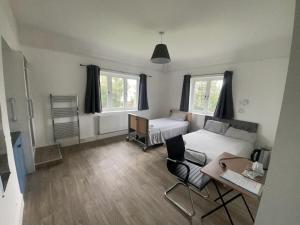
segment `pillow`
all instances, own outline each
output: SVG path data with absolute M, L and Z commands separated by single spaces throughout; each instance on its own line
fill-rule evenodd
M 181 121 L 185 121 L 187 116 L 187 113 L 186 112 L 178 111 L 172 111 L 170 116 L 169 118 L 173 120 Z
M 224 134 L 228 128 L 229 127 L 229 123 L 220 122 L 220 121 L 211 120 L 207 120 L 205 125 L 204 129 L 215 133 L 224 135 Z
M 225 134 L 225 136 L 237 139 L 243 140 L 252 144 L 255 144 L 257 135 L 256 133 L 252 133 L 244 130 L 238 129 L 231 127 L 229 127 Z

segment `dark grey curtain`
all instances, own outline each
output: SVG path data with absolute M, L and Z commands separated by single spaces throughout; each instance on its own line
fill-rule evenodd
M 222 88 L 220 94 L 216 108 L 214 113 L 214 117 L 217 117 L 223 119 L 233 119 L 234 117 L 233 103 L 232 90 L 232 80 L 233 72 L 231 71 L 225 71 L 224 76 Z
M 148 104 L 147 91 L 147 75 L 143 74 L 140 74 L 139 92 L 138 106 L 138 110 L 148 110 L 149 108 Z
M 101 112 L 102 110 L 101 100 L 100 83 L 100 69 L 98 66 L 94 65 L 88 65 L 87 68 L 87 81 L 86 86 L 85 105 L 85 113 L 92 113 Z
M 190 83 L 191 75 L 185 75 L 184 78 L 182 90 L 181 100 L 180 105 L 180 111 L 183 111 L 188 112 L 189 108 L 189 101 L 190 87 Z

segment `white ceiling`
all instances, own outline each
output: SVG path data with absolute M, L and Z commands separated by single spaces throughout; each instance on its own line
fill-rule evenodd
M 287 55 L 289 50 L 283 51 L 290 44 L 293 22 L 295 0 L 150 0 L 44 0 L 11 0 L 11 5 L 19 26 L 29 26 L 75 39 L 92 45 L 96 48 L 102 48 L 130 58 L 139 58 L 148 62 L 155 44 L 159 41 L 158 31 L 162 30 L 166 31 L 164 39 L 168 46 L 173 63 L 204 62 L 208 59 L 225 58 L 231 55 L 247 55 L 246 51 L 250 54 L 259 55 L 269 52 L 265 57 Z

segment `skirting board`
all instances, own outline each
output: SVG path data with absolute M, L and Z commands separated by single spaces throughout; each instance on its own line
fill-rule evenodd
M 123 131 L 118 131 L 111 133 L 104 134 L 100 135 L 96 135 L 91 137 L 81 138 L 80 142 L 82 143 L 86 143 L 100 140 L 105 139 L 112 137 L 121 136 L 127 134 L 128 131 L 126 130 L 121 130 Z M 61 143 L 61 147 L 64 147 L 76 145 L 75 143 Z M 51 144 L 41 145 L 35 148 L 40 148 L 49 147 L 55 145 L 55 143 Z
M 24 200 L 22 197 L 21 202 L 20 212 L 19 216 L 20 214 L 19 219 L 19 225 L 22 225 L 23 223 L 24 208 Z

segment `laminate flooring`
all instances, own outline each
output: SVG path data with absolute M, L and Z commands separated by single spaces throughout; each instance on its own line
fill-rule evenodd
M 143 152 L 137 144 L 115 138 L 107 140 L 82 144 L 78 146 L 63 148 L 64 159 L 62 163 L 51 167 L 39 170 L 33 174 L 28 176 L 26 190 L 24 198 L 25 202 L 23 225 L 155 225 L 185 225 L 192 224 L 215 225 L 230 225 L 224 209 L 222 209 L 201 221 L 201 215 L 218 205 L 214 202 L 204 199 L 193 193 L 196 214 L 191 221 L 164 198 L 164 191 L 176 182 L 176 178 L 169 173 L 166 168 L 166 148 L 162 146 Z M 253 224 L 241 199 L 238 199 L 228 205 L 229 210 L 236 225 L 249 225 Z M 189 208 L 188 196 L 185 188 L 178 188 L 172 193 L 173 197 Z M 247 199 L 252 211 L 255 216 L 258 204 L 255 200 Z M 212 198 L 216 197 L 216 192 L 214 186 L 210 185 L 208 187 Z

